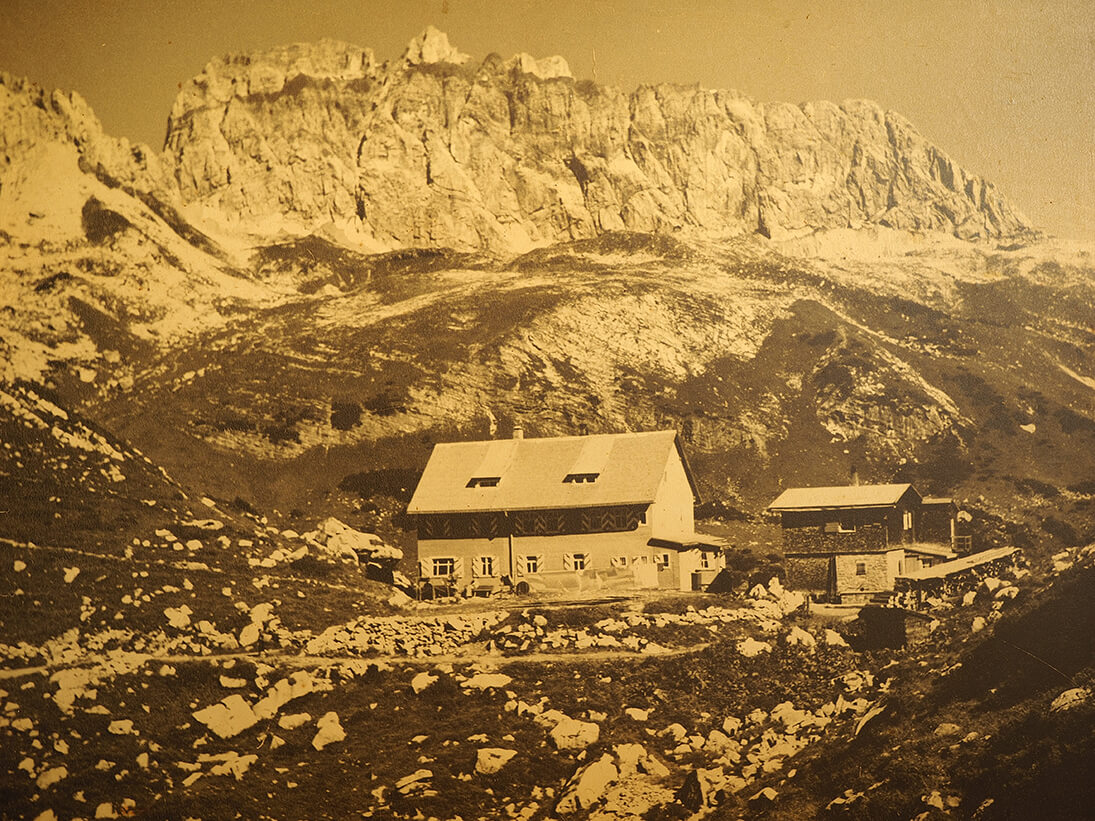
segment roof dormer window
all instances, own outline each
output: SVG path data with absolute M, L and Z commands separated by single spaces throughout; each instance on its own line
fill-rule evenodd
M 566 475 L 563 480 L 563 483 L 571 483 L 575 484 L 588 483 L 592 483 L 596 481 L 599 476 L 599 473 L 572 473 Z
M 487 487 L 497 487 L 500 481 L 500 477 L 494 476 L 488 477 L 472 477 L 468 482 L 466 486 L 468 488 Z

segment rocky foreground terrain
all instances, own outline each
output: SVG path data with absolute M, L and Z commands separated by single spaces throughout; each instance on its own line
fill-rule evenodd
M 1041 237 L 999 193 L 922 139 L 904 119 L 867 102 L 767 104 L 734 92 L 662 86 L 623 92 L 572 78 L 562 58 L 488 57 L 477 65 L 429 29 L 397 60 L 381 62 L 368 50 L 331 41 L 215 60 L 179 92 L 162 153 L 107 136 L 81 98 L 0 75 L 0 647 L 2 814 L 13 817 L 794 818 L 1081 818 L 1091 808 L 1092 549 L 1095 538 L 1095 249 Z M 697 514 L 731 543 L 737 593 L 570 604 L 503 599 L 462 606 L 413 603 L 337 545 L 378 542 L 414 568 L 414 536 L 402 510 L 435 441 L 508 435 L 519 424 L 531 435 L 672 428 L 680 430 L 705 499 Z M 779 536 L 761 511 L 785 485 L 841 483 L 854 464 L 865 481 L 912 481 L 924 493 L 955 496 L 969 514 L 976 547 L 1021 546 L 1030 570 L 937 604 L 908 650 L 865 652 L 857 624 L 802 610 L 779 583 Z

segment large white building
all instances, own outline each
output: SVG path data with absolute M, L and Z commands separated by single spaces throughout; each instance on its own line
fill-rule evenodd
M 435 447 L 407 510 L 417 522 L 419 572 L 423 581 L 460 590 L 493 589 L 509 582 L 520 592 L 556 589 L 586 590 L 610 587 L 694 589 L 705 587 L 723 565 L 720 546 L 702 540 L 694 531 L 693 507 L 698 493 L 678 435 L 673 431 L 525 439 L 518 430 L 512 439 L 439 444 Z

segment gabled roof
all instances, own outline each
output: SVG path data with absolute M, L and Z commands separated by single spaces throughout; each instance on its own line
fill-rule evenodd
M 894 506 L 910 490 L 916 493 L 910 484 L 857 485 L 787 489 L 766 508 L 771 511 L 816 510 L 886 507 Z
M 698 498 L 697 488 L 675 430 L 650 432 L 446 443 L 436 444 L 408 507 L 409 514 L 559 509 L 648 503 L 653 502 L 670 458 L 680 458 L 694 497 Z M 596 474 L 596 480 L 563 482 L 567 476 Z M 469 487 L 473 479 L 498 479 L 495 485 Z

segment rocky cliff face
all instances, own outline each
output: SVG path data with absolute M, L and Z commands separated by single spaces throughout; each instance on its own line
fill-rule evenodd
M 512 252 L 615 230 L 784 236 L 825 228 L 875 224 L 910 230 L 940 230 L 968 238 L 1010 235 L 1028 229 L 1028 223 L 988 182 L 969 174 L 920 136 L 906 120 L 869 102 L 757 103 L 735 92 L 665 85 L 625 92 L 573 79 L 563 59 L 491 56 L 474 66 L 439 32 L 429 28 L 393 63 L 378 64 L 370 50 L 330 41 L 213 61 L 179 93 L 169 123 L 165 152 L 183 199 L 200 213 L 262 235 L 282 227 L 294 233 L 321 231 L 375 248 L 435 246 Z

